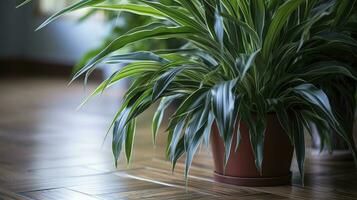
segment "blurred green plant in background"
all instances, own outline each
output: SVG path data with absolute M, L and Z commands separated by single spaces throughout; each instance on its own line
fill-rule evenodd
M 330 98 L 331 107 L 335 113 L 337 118 L 347 133 L 350 133 L 352 137 L 355 121 L 356 103 L 356 91 L 357 87 L 356 81 L 350 78 L 336 75 L 335 80 L 324 81 L 320 82 L 320 87 L 327 93 Z M 326 49 L 322 50 L 321 55 L 312 59 L 315 60 L 326 61 L 331 60 L 338 60 L 345 63 L 349 66 L 356 67 L 357 63 L 356 57 L 351 55 L 348 48 L 336 48 L 332 49 Z M 350 32 L 351 38 L 357 41 L 357 5 L 354 3 L 354 7 L 351 11 L 348 23 L 345 23 L 343 27 L 332 27 L 337 32 Z M 334 137 L 333 144 L 333 149 L 348 149 L 348 146 L 336 133 L 332 136 Z M 357 55 L 357 52 L 354 52 L 354 55 Z M 346 17 L 347 15 L 350 13 L 346 13 Z
M 152 18 L 127 12 L 107 10 L 91 9 L 83 16 L 79 20 L 80 23 L 86 20 L 90 17 L 98 13 L 103 14 L 105 18 L 105 22 L 111 26 L 110 30 L 106 38 L 104 38 L 101 45 L 96 48 L 89 50 L 75 66 L 73 70 L 75 72 L 80 68 L 84 66 L 91 58 L 98 54 L 114 40 L 120 36 L 137 27 L 143 26 L 147 24 L 151 23 L 156 20 Z M 140 50 L 171 49 L 178 48 L 184 44 L 183 42 L 176 39 L 169 39 L 167 40 L 151 40 L 135 43 L 124 48 L 119 51 L 124 52 L 122 53 Z M 157 1 L 166 5 L 174 5 L 176 4 L 174 0 L 161 0 Z M 118 3 L 127 3 L 127 0 L 107 0 L 106 2 L 111 4 Z M 72 0 L 71 4 L 77 1 L 76 0 Z

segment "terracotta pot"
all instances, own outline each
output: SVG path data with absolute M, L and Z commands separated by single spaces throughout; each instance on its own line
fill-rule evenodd
M 217 126 L 214 122 L 212 129 L 211 140 L 215 172 L 214 177 L 216 181 L 231 184 L 243 186 L 266 186 L 285 185 L 291 183 L 291 172 L 290 170 L 292 159 L 294 149 L 287 135 L 281 126 L 275 114 L 269 114 L 267 120 L 267 128 L 265 133 L 264 152 L 264 156 L 262 166 L 262 176 L 255 167 L 254 157 L 251 145 L 247 126 L 243 123 L 240 125 L 241 129 L 241 142 L 237 152 L 235 152 L 236 138 L 236 133 L 234 136 L 230 156 L 225 171 L 224 170 L 224 154 L 225 150 L 223 141 L 219 135 Z

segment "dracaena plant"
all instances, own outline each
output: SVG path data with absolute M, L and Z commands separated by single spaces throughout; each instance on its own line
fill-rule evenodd
M 166 108 L 174 101 L 181 103 L 171 115 L 167 130 L 168 135 L 166 153 L 174 167 L 178 159 L 185 154 L 185 175 L 187 175 L 195 153 L 201 143 L 209 143 L 212 124 L 217 123 L 219 133 L 225 144 L 225 164 L 232 148 L 239 149 L 239 145 L 232 146 L 233 134 L 237 134 L 237 144 L 239 144 L 240 132 L 233 133 L 235 127 L 242 123 L 247 124 L 257 169 L 261 171 L 263 156 L 264 135 L 268 113 L 275 113 L 294 147 L 302 180 L 305 154 L 304 132 L 311 130 L 310 123 L 315 124 L 324 145 L 331 147 L 331 134 L 334 130 L 345 140 L 354 154 L 356 150 L 351 136 L 345 132 L 332 109 L 327 95 L 319 86 L 320 81 L 327 81 L 339 76 L 355 79 L 353 67 L 342 59 L 327 56 L 331 50 L 340 49 L 347 55 L 356 57 L 357 42 L 351 37 L 352 31 L 345 27 L 351 27 L 351 14 L 355 5 L 355 0 L 287 0 L 283 1 L 271 0 L 177 0 L 174 6 L 155 1 L 135 0 L 111 4 L 101 0 L 82 0 L 76 4 L 54 15 L 42 24 L 41 28 L 65 13 L 85 7 L 134 13 L 155 19 L 153 23 L 136 27 L 115 39 L 103 50 L 92 58 L 88 63 L 76 70 L 73 80 L 84 74 L 87 76 L 100 63 L 125 63 L 125 67 L 119 70 L 101 84 L 92 94 L 97 94 L 124 78 L 130 78 L 134 81 L 125 95 L 123 103 L 112 123 L 113 129 L 112 147 L 115 159 L 119 157 L 121 150 L 125 148 L 125 153 L 128 163 L 131 157 L 137 117 L 144 111 L 156 102 L 160 103 L 153 118 L 152 134 L 155 141 Z M 170 38 L 177 38 L 187 42 L 182 48 L 132 52 L 120 55 L 117 51 L 126 46 L 142 40 L 160 40 Z

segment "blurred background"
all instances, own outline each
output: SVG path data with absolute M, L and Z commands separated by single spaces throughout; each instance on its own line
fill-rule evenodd
M 121 65 L 100 65 L 91 75 L 87 84 L 81 79 L 68 86 L 73 69 L 86 63 L 90 58 L 98 53 L 113 40 L 133 27 L 148 23 L 149 19 L 132 14 L 106 11 L 108 12 L 83 9 L 69 14 L 55 21 L 39 31 L 35 31 L 37 27 L 49 17 L 60 10 L 78 1 L 74 0 L 36 0 L 20 8 L 15 8 L 23 1 L 4 0 L 0 2 L 0 105 L 0 146 L 7 150 L 11 149 L 15 152 L 25 152 L 23 144 L 26 144 L 26 150 L 27 154 L 15 153 L 13 157 L 7 158 L 1 157 L 2 161 L 7 163 L 11 161 L 15 163 L 20 161 L 26 165 L 25 169 L 32 168 L 47 168 L 45 160 L 77 157 L 82 158 L 82 152 L 91 153 L 89 162 L 93 159 L 103 161 L 109 169 L 114 169 L 111 151 L 111 137 L 105 137 L 111 122 L 121 104 L 121 98 L 131 80 L 124 80 L 96 98 L 91 101 L 79 110 L 76 109 L 82 102 L 96 87 L 102 81 L 110 76 Z M 129 46 L 120 51 L 126 52 L 138 48 L 145 50 L 166 46 L 175 47 L 181 43 L 174 41 L 162 42 L 152 41 L 148 41 Z M 152 114 L 151 110 L 140 122 L 138 134 L 143 133 L 148 140 L 138 140 L 137 145 L 143 142 L 152 148 L 150 128 Z M 30 157 L 39 156 L 38 160 Z M 86 165 L 84 161 L 81 165 Z
M 85 21 L 79 21 L 79 17 L 83 15 L 86 11 L 83 10 L 67 16 L 56 21 L 51 25 L 40 31 L 35 32 L 35 29 L 48 17 L 60 9 L 76 1 L 74 0 L 63 0 L 49 1 L 43 0 L 35 1 L 21 8 L 14 8 L 21 2 L 12 0 L 4 0 L 0 2 L 1 15 L 1 23 L 2 27 L 0 32 L 1 42 L 0 56 L 1 62 L 1 74 L 8 74 L 17 75 L 27 73 L 34 73 L 30 75 L 35 75 L 51 73 L 51 75 L 70 75 L 71 67 L 89 50 L 98 47 L 109 33 L 112 25 L 106 21 L 102 14 L 98 14 Z
M 88 15 L 87 21 L 80 18 L 88 14 L 86 10 L 67 15 L 39 31 L 34 31 L 44 20 L 56 12 L 77 0 L 36 0 L 16 10 L 16 6 L 22 1 L 2 0 L 0 4 L 0 117 L 0 182 L 13 183 L 37 177 L 65 177 L 92 174 L 93 170 L 83 166 L 91 164 L 106 163 L 109 170 L 114 168 L 110 147 L 110 138 L 101 146 L 112 118 L 120 105 L 121 96 L 123 92 L 119 87 L 111 92 L 103 94 L 101 98 L 97 98 L 82 109 L 77 111 L 76 109 L 84 99 L 110 71 L 99 70 L 95 71 L 87 86 L 80 81 L 68 86 L 73 67 L 85 56 L 87 52 L 100 47 L 104 42 L 115 25 L 102 13 Z M 51 169 L 47 172 L 39 169 Z M 57 167 L 64 167 L 60 172 Z M 92 156 L 85 156 L 85 152 Z
M 100 82 L 109 77 L 121 65 L 100 65 L 91 75 L 86 85 L 82 78 L 69 85 L 73 69 L 86 63 L 90 58 L 98 53 L 110 42 L 133 27 L 139 26 L 148 23 L 150 19 L 127 13 L 111 12 L 101 12 L 83 9 L 67 15 L 55 21 L 39 31 L 35 31 L 37 27 L 49 17 L 60 10 L 79 0 L 35 0 L 21 8 L 15 8 L 23 1 L 7 0 L 0 0 L 0 159 L 0 200 L 2 188 L 12 188 L 25 187 L 27 191 L 47 188 L 42 181 L 49 180 L 60 182 L 59 178 L 68 178 L 88 176 L 119 171 L 114 166 L 111 148 L 111 133 L 107 134 L 112 120 L 121 104 L 122 96 L 131 80 L 124 80 L 92 100 L 82 108 L 77 109 L 86 97 L 98 86 Z M 164 151 L 153 148 L 151 137 L 151 120 L 153 113 L 152 108 L 138 120 L 137 139 L 134 149 L 133 162 L 138 164 L 159 156 L 164 161 Z M 126 52 L 139 48 L 143 50 L 163 47 L 174 48 L 182 44 L 178 41 L 170 40 L 166 42 L 147 41 L 126 47 L 121 51 Z M 119 169 L 127 169 L 126 162 L 122 156 Z M 161 146 L 166 137 L 162 136 L 158 144 Z M 170 164 L 166 163 L 168 171 Z M 101 179 L 94 176 L 94 180 Z
M 119 167 L 115 168 L 111 148 L 111 134 L 106 135 L 111 122 L 120 106 L 122 97 L 129 81 L 123 81 L 91 101 L 81 109 L 76 109 L 97 85 L 121 66 L 102 66 L 92 74 L 87 85 L 80 80 L 68 85 L 74 66 L 80 66 L 120 34 L 135 26 L 145 23 L 145 19 L 130 14 L 106 12 L 107 13 L 82 10 L 59 19 L 39 31 L 34 31 L 47 17 L 78 0 L 36 0 L 20 8 L 14 8 L 22 1 L 8 0 L 0 0 L 0 199 L 94 199 L 94 195 L 101 199 L 117 199 L 126 195 L 134 197 L 130 191 L 136 191 L 141 188 L 159 188 L 156 184 L 126 178 L 127 175 L 114 174 L 127 169 L 125 158 L 121 157 Z M 135 144 L 132 169 L 144 168 L 140 163 L 149 163 L 157 154 L 163 161 L 164 151 L 157 151 L 152 147 L 150 127 L 152 110 L 138 120 L 137 140 Z M 138 45 L 143 49 L 166 43 L 147 42 Z M 170 171 L 170 164 L 158 162 Z M 139 46 L 130 46 L 126 51 Z M 124 189 L 129 193 L 123 194 Z
M 38 32 L 34 30 L 50 16 L 61 9 L 73 4 L 77 0 L 38 0 L 16 10 L 16 6 L 22 1 L 4 0 L 0 2 L 1 15 L 0 13 L 2 27 L 0 32 L 1 42 L 0 56 L 1 64 L 0 74 L 17 75 L 26 74 L 37 75 L 50 74 L 54 76 L 61 76 L 65 75 L 69 78 L 73 66 L 84 64 L 89 58 L 97 53 L 111 41 L 132 28 L 138 26 L 143 25 L 149 22 L 148 18 L 126 13 L 107 11 L 106 12 L 100 11 L 82 9 L 67 15 L 57 20 Z M 161 42 L 146 41 L 146 42 L 128 46 L 124 51 L 141 47 L 140 50 L 153 49 L 164 46 L 174 47 L 178 46 L 177 41 Z M 109 75 L 112 71 L 110 66 L 106 66 L 104 70 L 99 71 L 95 74 L 94 78 L 102 78 Z

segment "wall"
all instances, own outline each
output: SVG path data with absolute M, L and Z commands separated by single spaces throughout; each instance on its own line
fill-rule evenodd
M 15 2 L 11 0 L 1 0 L 0 3 L 0 57 L 9 57 L 20 56 L 23 51 L 23 43 L 25 42 L 25 38 L 23 34 L 20 34 L 25 32 L 26 27 L 24 21 L 24 10 L 18 12 L 14 10 Z
M 108 33 L 109 27 L 104 25 L 101 21 L 95 20 L 90 20 L 79 24 L 74 18 L 62 18 L 56 21 L 39 31 L 35 32 L 36 27 L 46 19 L 35 12 L 35 4 L 31 3 L 19 9 L 15 9 L 16 1 L 12 0 L 0 0 L 0 58 L 7 58 L 20 57 L 28 59 L 40 60 L 46 62 L 53 62 L 65 64 L 74 64 L 86 51 L 99 45 L 102 38 Z

